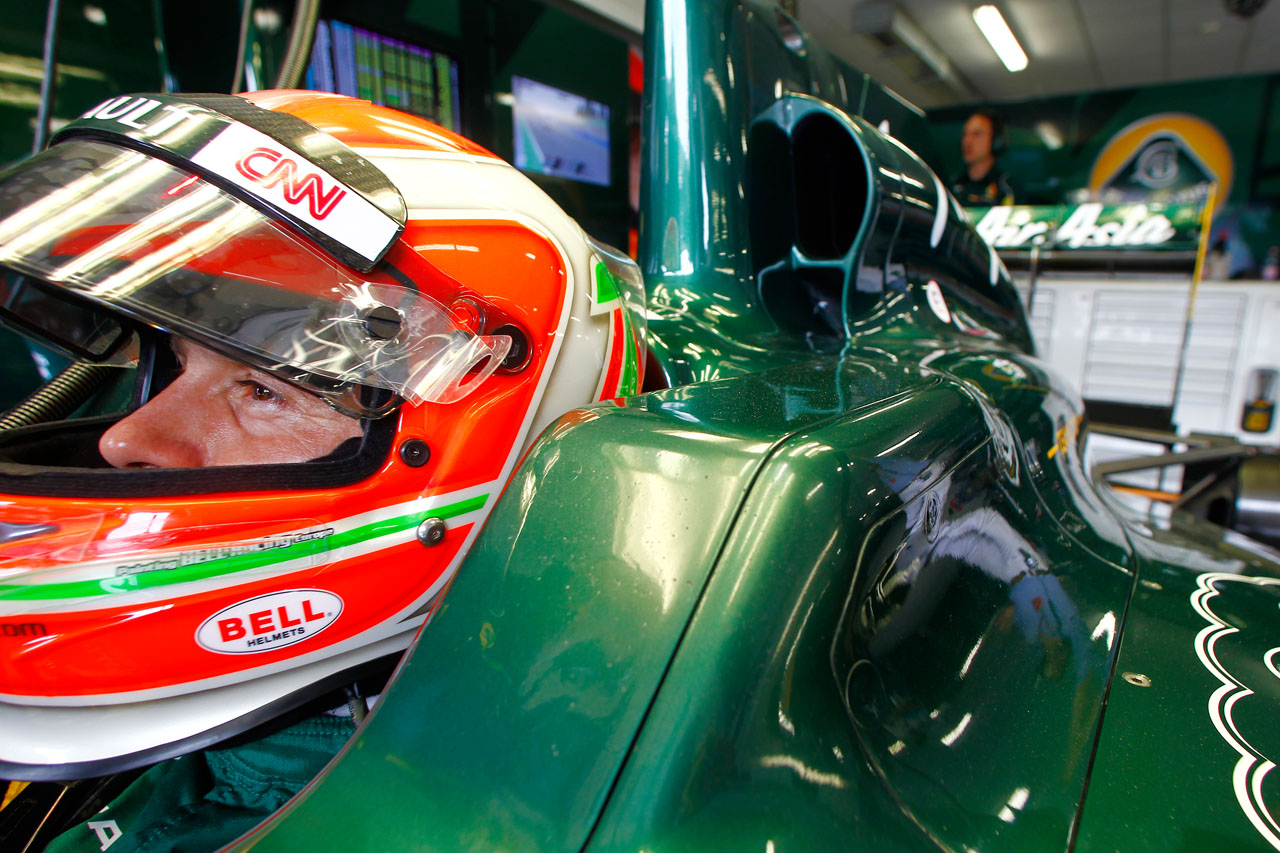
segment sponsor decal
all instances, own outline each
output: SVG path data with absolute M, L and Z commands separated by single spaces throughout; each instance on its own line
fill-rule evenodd
M 1059 206 L 1002 206 L 970 209 L 977 222 L 976 229 L 992 248 L 1007 250 L 1030 250 L 1034 244 L 1046 250 L 1083 250 L 1105 248 L 1135 248 L 1196 251 L 1198 244 L 1203 207 L 1202 202 L 1195 204 L 1166 204 L 1142 203 L 1107 205 L 1099 203 Z
M 1069 214 L 1064 222 L 1056 229 L 1055 244 L 1075 248 L 1092 245 L 1101 246 L 1132 246 L 1159 245 L 1169 242 L 1177 233 L 1168 219 L 1163 213 L 1153 213 L 1136 205 L 1112 213 L 1119 214 L 1113 221 L 1100 224 L 1099 220 L 1105 207 L 1096 203 L 1087 203 L 1079 206 Z
M 1216 183 L 1218 187 L 1215 209 L 1220 209 L 1230 192 L 1234 174 L 1233 156 L 1226 139 L 1214 125 L 1198 117 L 1180 113 L 1159 113 L 1136 121 L 1117 132 L 1103 147 L 1095 160 L 1089 179 L 1089 189 L 1104 196 L 1116 195 L 1122 198 L 1144 198 L 1159 192 L 1165 200 L 1183 202 L 1203 198 L 1205 183 Z
M 309 639 L 334 623 L 341 614 L 343 607 L 342 599 L 334 593 L 316 589 L 299 589 L 271 593 L 236 603 L 212 615 L 201 624 L 196 633 L 196 642 L 209 651 L 227 654 L 249 654 L 271 651 Z
M 165 95 L 143 96 L 121 96 L 102 102 L 60 131 L 59 136 L 87 129 L 127 136 L 161 148 L 241 188 L 275 210 L 370 264 L 377 261 L 398 235 L 402 224 L 332 175 L 326 169 L 261 132 L 210 109 Z
M 100 820 L 98 821 L 89 821 L 86 826 L 96 835 L 101 851 L 106 851 L 124 835 L 117 822 L 113 820 Z
M 239 124 L 229 124 L 191 157 L 193 163 L 230 181 L 280 211 L 327 236 L 370 261 L 375 261 L 398 234 L 399 224 L 357 193 L 348 191 L 338 180 L 317 165 L 305 161 L 288 149 L 253 128 Z
M 619 285 L 609 269 L 598 257 L 592 256 L 592 265 L 594 272 L 592 286 L 589 290 L 592 317 L 621 307 L 621 297 Z
M 27 637 L 43 637 L 49 635 L 45 623 L 33 622 L 19 623 L 7 622 L 0 624 L 0 637 L 12 638 Z
M 1180 176 L 1179 159 L 1179 149 L 1175 142 L 1169 139 L 1157 139 L 1147 145 L 1141 152 L 1135 164 L 1133 179 L 1139 184 L 1150 189 L 1163 189 L 1172 186 Z
M 121 125 L 129 135 L 144 138 L 158 137 L 182 125 L 183 132 L 174 136 L 185 135 L 190 122 L 199 123 L 217 116 L 211 111 L 193 104 L 163 103 L 158 100 L 141 96 L 120 96 L 103 102 L 82 115 L 81 120 L 94 119 Z
M 372 511 L 341 521 L 336 527 L 314 528 L 242 543 L 165 556 L 140 563 L 99 563 L 67 565 L 66 570 L 87 573 L 87 577 L 57 582 L 44 582 L 39 572 L 28 582 L 0 578 L 0 602 L 25 601 L 51 601 L 123 594 L 223 576 L 256 569 L 284 571 L 323 564 L 329 551 L 347 547 L 354 556 L 414 539 L 417 526 L 427 518 L 480 520 L 491 495 L 485 490 L 494 484 L 487 484 L 392 508 Z M 415 512 L 402 513 L 407 506 L 415 507 Z
M 1280 579 L 1208 572 L 1197 577 L 1197 588 L 1190 598 L 1193 609 L 1209 624 L 1196 635 L 1195 650 L 1200 662 L 1221 683 L 1208 700 L 1209 717 L 1219 735 L 1239 756 L 1232 774 L 1233 789 L 1240 807 L 1254 828 L 1274 848 L 1280 851 L 1280 792 L 1266 780 L 1280 754 L 1280 741 L 1274 721 L 1275 696 L 1280 695 L 1280 645 L 1259 654 L 1259 649 L 1275 639 L 1276 596 L 1259 595 L 1259 588 L 1270 587 L 1280 592 Z M 1253 626 L 1247 635 L 1241 626 Z
M 169 571 L 210 562 L 315 542 L 320 544 L 321 548 L 311 547 L 302 550 L 309 554 L 326 549 L 324 541 L 334 534 L 334 528 L 329 527 L 287 534 L 268 536 L 247 542 L 179 553 L 153 560 L 119 565 L 114 568 L 114 574 L 119 577 L 157 571 Z
M 310 170 L 282 152 L 271 148 L 258 147 L 235 163 L 235 167 L 240 174 L 266 188 L 271 188 L 280 185 L 284 198 L 289 204 L 298 205 L 305 200 L 313 219 L 324 220 L 339 202 L 347 192 L 335 182 L 327 190 L 322 174 L 314 169 Z

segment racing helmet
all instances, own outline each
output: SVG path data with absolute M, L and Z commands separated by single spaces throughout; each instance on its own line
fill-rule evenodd
M 60 130 L 46 151 L 0 174 L 0 311 L 8 323 L 89 367 L 97 388 L 39 416 L 0 420 L 0 779 L 67 780 L 116 772 L 201 748 L 247 730 L 345 682 L 370 663 L 393 659 L 431 616 L 521 454 L 541 429 L 569 408 L 638 392 L 643 364 L 643 290 L 633 262 L 594 240 L 520 172 L 472 142 L 417 117 L 348 97 L 300 91 L 268 91 L 244 95 L 132 95 L 109 99 Z M 202 468 L 114 469 L 96 451 L 101 433 L 155 396 L 173 372 L 168 344 L 173 335 L 275 376 L 361 423 L 360 437 L 315 461 Z M 60 376 L 39 392 L 58 401 Z

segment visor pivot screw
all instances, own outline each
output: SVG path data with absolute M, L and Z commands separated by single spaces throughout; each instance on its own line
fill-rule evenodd
M 396 309 L 385 305 L 379 305 L 366 312 L 363 319 L 363 326 L 367 334 L 372 338 L 379 340 L 389 340 L 394 338 L 399 334 L 402 324 L 402 317 Z
M 439 544 L 445 536 L 446 528 L 444 521 L 437 517 L 432 517 L 421 522 L 416 531 L 417 540 L 424 546 L 433 546 Z
M 420 467 L 427 463 L 430 457 L 430 451 L 426 442 L 420 439 L 407 439 L 400 445 L 399 452 L 400 457 L 405 464 L 411 467 Z
M 514 373 L 520 371 L 528 364 L 530 356 L 530 346 L 528 338 L 520 327 L 513 324 L 505 324 L 493 330 L 492 336 L 508 336 L 511 340 L 510 349 L 500 365 L 500 369 L 506 372 Z

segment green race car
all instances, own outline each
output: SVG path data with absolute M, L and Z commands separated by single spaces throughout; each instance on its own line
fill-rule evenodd
M 546 432 L 518 468 L 447 597 L 365 726 L 314 785 L 239 845 L 241 849 L 778 850 L 1280 849 L 1280 794 L 1267 776 L 1280 749 L 1274 722 L 1280 686 L 1280 568 L 1271 551 L 1237 534 L 1182 518 L 1163 522 L 1125 508 L 1087 475 L 1081 460 L 1082 404 L 1034 355 L 1024 310 L 1004 268 L 918 156 L 859 117 L 869 82 L 834 60 L 769 4 L 657 0 L 648 5 L 644 177 L 640 253 L 649 294 L 650 392 L 570 414 Z
M 516 387 L 527 365 L 560 351 L 476 302 L 410 306 L 434 339 L 468 347 L 437 390 L 354 440 L 367 470 L 338 452 L 303 456 L 328 477 L 266 535 L 202 518 L 227 543 L 170 546 L 162 506 L 180 492 L 161 470 L 127 480 L 62 459 L 68 491 L 99 475 L 125 507 L 146 482 L 157 499 L 120 524 L 126 535 L 155 535 L 165 560 L 85 563 L 81 551 L 44 555 L 60 571 L 113 571 L 29 589 L 10 571 L 4 639 L 33 659 L 9 683 L 58 669 L 38 664 L 97 595 L 156 596 L 112 615 L 109 628 L 169 610 L 179 627 L 132 655 L 87 640 L 65 668 L 88 678 L 120 667 L 144 674 L 168 653 L 175 679 L 234 685 L 228 654 L 249 654 L 245 668 L 309 651 L 303 639 L 348 630 L 362 594 L 411 587 L 382 617 L 397 633 L 382 645 L 235 710 L 210 691 L 199 708 L 215 722 L 167 737 L 187 694 L 112 695 L 90 716 L 76 717 L 76 697 L 40 695 L 34 705 L 0 695 L 10 752 L 36 752 L 22 726 L 93 750 L 126 732 L 140 739 L 120 761 L 0 758 L 13 782 L 0 806 L 0 850 L 57 834 L 49 816 L 70 789 L 77 832 L 53 842 L 107 850 L 122 837 L 115 797 L 148 764 L 240 747 L 234 739 L 302 703 L 291 691 L 344 689 L 364 665 L 392 661 L 429 618 L 365 721 L 311 708 L 335 731 L 310 753 L 273 729 L 281 773 L 236 779 L 228 807 L 277 794 L 245 827 L 290 795 L 278 778 L 296 770 L 296 787 L 355 731 L 315 780 L 227 850 L 354 850 L 1244 850 L 1280 849 L 1280 794 L 1270 773 L 1280 752 L 1280 561 L 1265 545 L 1187 514 L 1157 511 L 1092 479 L 1081 458 L 1089 427 L 1078 395 L 1037 357 L 1020 295 L 998 257 L 915 149 L 929 141 L 922 115 L 826 51 L 775 5 L 754 0 L 649 0 L 639 261 L 648 300 L 643 324 L 626 319 L 636 268 L 578 234 L 598 335 L 591 352 L 617 355 L 613 381 L 525 444 L 523 409 L 481 408 L 473 420 L 502 435 L 472 457 L 492 470 L 410 506 L 406 498 L 375 507 L 341 492 L 389 471 L 420 492 L 442 461 L 460 456 L 470 420 L 431 408 L 492 374 Z M 343 261 L 370 270 L 387 258 L 444 288 L 443 274 L 392 246 L 450 180 L 420 182 L 409 204 L 350 151 L 277 114 L 269 127 L 294 139 L 296 159 L 258 139 L 217 176 L 243 176 L 257 200 L 244 209 L 201 185 L 236 217 L 273 209 L 264 192 L 283 182 L 287 202 L 313 206 L 260 239 L 350 249 L 374 221 L 385 239 Z M 214 348 L 231 328 L 257 330 L 262 369 L 300 368 L 289 377 L 372 419 L 420 387 L 384 362 L 404 315 L 379 302 L 408 288 L 400 278 L 369 283 L 365 301 L 324 328 L 347 338 L 308 337 L 346 357 L 357 338 L 369 351 L 339 372 L 267 357 L 279 327 L 209 323 L 195 337 Z M 92 155 L 113 121 L 161 152 L 155 184 L 181 204 L 196 174 L 174 183 L 167 169 L 260 113 L 230 96 L 119 96 L 72 126 Z M 165 585 L 259 579 L 277 563 L 310 575 L 284 589 L 250 590 L 183 623 Z M 115 226 L 87 227 L 66 213 L 43 223 L 59 262 L 23 274 L 49 278 Z M 166 789 L 141 775 L 143 794 L 168 807 L 117 848 L 147 848 L 202 792 Z M 535 312 L 554 332 L 570 322 L 536 304 L 519 276 L 466 261 L 499 292 L 492 305 Z M 392 543 L 392 558 L 348 567 L 344 599 L 319 587 L 323 562 Z M 58 522 L 87 541 L 108 525 L 65 492 Z M 5 517 L 0 544 L 33 542 L 60 529 L 42 517 Z M 386 202 L 338 225 L 323 220 L 349 187 Z M 527 180 L 462 140 L 438 159 Z M 165 293 L 197 315 L 209 282 L 195 275 Z M 464 232 L 415 242 L 412 250 L 477 250 Z M 515 258 L 538 261 L 542 231 L 511 241 Z M 155 120 L 204 128 L 159 144 Z M 189 675 L 185 660 L 215 660 L 229 671 Z M 273 294 L 269 302 L 302 317 L 315 306 Z M 129 277 L 114 274 L 93 289 L 131 294 Z M 255 96 L 274 103 L 328 97 L 277 91 Z M 282 279 L 307 286 L 328 261 Z M 276 280 L 250 263 L 234 281 Z M 51 177 L 42 199 L 75 194 Z M 257 403 L 276 393 L 238 378 Z M 95 253 L 121 265 L 143 251 L 111 252 Z M 310 517 L 341 503 L 340 524 Z M 643 389 L 637 333 L 647 324 Z M 145 725 L 125 718 L 128 706 L 146 706 Z M 198 830 L 242 831 L 203 817 Z M 257 494 L 218 503 L 228 513 Z M 356 384 L 387 392 L 355 397 Z

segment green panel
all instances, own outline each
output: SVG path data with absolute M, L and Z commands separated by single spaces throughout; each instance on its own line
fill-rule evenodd
M 1265 662 L 1277 646 L 1276 616 L 1280 600 L 1274 552 L 1219 528 L 1182 518 L 1173 530 L 1145 525 L 1146 536 L 1134 539 L 1142 563 L 1139 586 L 1128 616 L 1081 825 L 1077 849 L 1083 853 L 1131 848 L 1135 839 L 1150 850 L 1268 850 L 1264 832 L 1280 840 L 1268 815 L 1280 814 L 1280 796 L 1263 763 L 1243 759 L 1280 755 L 1280 732 L 1275 725 L 1280 683 Z M 1192 599 L 1219 621 L 1215 623 L 1200 613 Z M 1250 821 L 1245 804 L 1253 808 L 1258 827 Z M 1224 678 L 1215 677 L 1209 663 L 1221 668 Z M 1251 796 L 1256 781 L 1261 800 Z M 1222 575 L 1210 585 L 1210 573 Z
M 935 139 L 936 133 L 932 123 L 919 108 L 904 99 L 896 93 L 868 77 L 864 97 L 857 114 L 878 128 L 882 122 L 887 122 L 890 133 L 918 155 L 934 170 L 942 170 L 945 160 L 938 152 Z
M 1259 180 L 1256 184 L 1255 188 L 1259 195 L 1270 198 L 1280 198 L 1280 171 Z M 1274 213 L 1271 218 L 1276 218 Z
M 974 353 L 962 351 L 931 360 L 931 366 L 958 380 L 983 406 L 983 419 L 991 424 L 992 434 L 1007 465 L 1019 468 L 1018 478 L 1028 480 L 1038 502 L 1073 541 L 1099 559 L 1118 567 L 1132 567 L 1129 538 L 1110 507 L 1099 497 L 1088 478 L 1078 446 L 1084 410 L 1076 396 L 1065 393 L 1058 382 L 1039 361 L 1018 353 Z
M 1262 115 L 1270 119 L 1262 128 L 1262 139 L 1258 159 L 1258 167 L 1280 168 L 1280 75 L 1267 78 L 1267 90 L 1263 107 Z
M 535 448 L 506 491 L 446 602 L 372 719 L 323 782 L 255 842 L 263 850 L 318 846 L 341 831 L 361 839 L 361 849 L 385 849 L 408 837 L 424 849 L 562 849 L 590 841 L 602 849 L 696 849 L 784 844 L 823 850 L 856 835 L 872 849 L 912 849 L 930 838 L 956 848 L 1022 849 L 1064 846 L 1072 826 L 1132 576 L 1099 552 L 1127 560 L 1124 543 L 1068 527 L 1097 511 L 1071 444 L 1048 458 L 1072 463 L 1050 467 L 1024 454 L 1056 445 L 1057 403 L 1029 364 L 1020 380 L 1006 359 L 972 354 L 920 368 L 921 354 L 869 348 L 747 376 L 650 394 L 627 408 L 597 408 L 559 423 Z M 1003 424 L 1021 439 L 1011 464 Z M 597 826 L 611 780 L 623 773 Z M 1045 484 L 1073 479 L 1062 494 Z
M 950 849 L 1048 849 L 1065 846 L 1087 770 L 1087 759 L 1110 666 L 1112 634 L 1089 635 L 1094 623 L 1114 624 L 1132 580 L 1073 544 L 1038 509 L 1034 493 L 1005 479 L 974 401 L 952 384 L 925 389 L 788 440 L 761 472 L 593 841 L 602 849 L 704 849 L 710 843 L 729 849 L 836 849 L 856 839 L 868 849 L 909 849 L 933 842 Z M 926 505 L 943 507 L 931 528 Z

